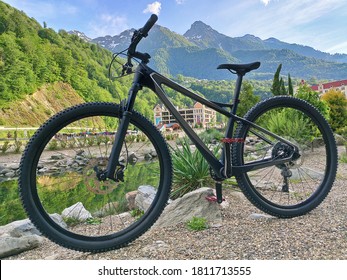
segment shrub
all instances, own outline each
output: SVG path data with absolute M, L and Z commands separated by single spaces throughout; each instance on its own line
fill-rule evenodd
M 3 145 L 0 147 L 2 148 L 0 148 L 2 153 L 4 153 L 8 150 L 10 150 L 8 149 L 12 146 L 9 144 L 9 141 L 5 141 Z
M 208 224 L 206 219 L 201 217 L 194 217 L 186 223 L 188 229 L 196 231 L 200 231 L 208 228 Z
M 210 129 L 209 129 L 199 134 L 199 136 L 203 141 L 204 143 L 208 143 L 219 142 L 223 137 L 223 133 L 220 131 L 214 128 Z
M 334 132 L 341 133 L 341 131 L 346 130 L 347 124 L 347 99 L 344 93 L 340 91 L 334 89 L 330 89 L 330 90 L 322 95 L 321 99 L 327 102 L 327 103 L 330 108 L 330 124 Z
M 48 147 L 49 150 L 57 150 L 58 148 L 58 142 L 57 140 L 53 140 L 49 142 Z
M 185 138 L 180 139 L 178 147 L 172 149 L 173 171 L 173 189 L 170 197 L 174 199 L 182 196 L 187 193 L 202 187 L 210 186 L 213 184 L 213 180 L 210 175 L 210 169 L 209 165 L 200 152 L 197 150 L 192 151 L 189 140 Z M 220 147 L 215 147 L 213 152 L 216 154 Z

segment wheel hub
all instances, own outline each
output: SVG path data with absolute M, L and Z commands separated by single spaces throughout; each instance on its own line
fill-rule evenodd
M 95 159 L 91 159 L 85 169 L 84 174 L 83 172 L 84 178 L 84 182 L 87 189 L 92 192 L 96 194 L 109 194 L 118 187 L 118 182 L 123 181 L 124 173 L 124 168 L 119 168 L 116 173 L 116 177 L 115 180 L 110 179 L 106 177 L 106 170 L 108 159 L 106 158 L 97 158 Z

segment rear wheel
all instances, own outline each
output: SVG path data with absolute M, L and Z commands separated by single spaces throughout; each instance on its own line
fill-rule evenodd
M 233 165 L 237 166 L 251 164 L 263 159 L 282 159 L 294 155 L 291 161 L 251 171 L 236 176 L 239 185 L 246 196 L 253 204 L 265 212 L 278 217 L 287 218 L 303 215 L 316 207 L 322 202 L 329 192 L 335 179 L 337 168 L 337 150 L 333 134 L 328 124 L 319 111 L 305 101 L 286 96 L 279 96 L 264 101 L 256 105 L 246 114 L 245 119 L 252 122 L 289 141 L 299 148 L 298 152 L 294 151 L 293 147 L 245 123 L 240 123 L 234 136 L 244 140 L 233 145 Z
M 120 117 L 119 106 L 109 103 L 87 103 L 67 109 L 48 120 L 33 136 L 26 148 L 21 161 L 20 194 L 25 208 L 31 220 L 44 235 L 61 245 L 76 250 L 96 252 L 114 249 L 125 245 L 141 235 L 155 222 L 165 207 L 170 192 L 172 171 L 170 154 L 162 136 L 148 120 L 136 112 L 132 113 L 128 132 L 124 141 L 117 171 L 117 180 L 101 180 L 98 174 L 106 168 Z

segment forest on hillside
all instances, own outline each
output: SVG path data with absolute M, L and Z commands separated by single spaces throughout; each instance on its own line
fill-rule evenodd
M 31 95 L 45 85 L 60 82 L 70 84 L 75 91 L 86 101 L 113 101 L 118 102 L 126 96 L 132 77 L 125 77 L 121 79 L 111 81 L 108 77 L 108 67 L 112 57 L 112 53 L 96 44 L 87 43 L 75 35 L 68 34 L 64 29 L 57 32 L 47 27 L 45 23 L 41 26 L 35 19 L 28 17 L 23 13 L 0 1 L 0 108 L 9 108 L 14 101 L 24 99 L 27 95 Z M 153 94 L 147 93 L 145 98 L 141 98 L 136 108 L 145 115 L 149 115 L 157 101 Z

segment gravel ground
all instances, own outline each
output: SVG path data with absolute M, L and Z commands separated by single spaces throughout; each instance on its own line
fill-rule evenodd
M 63 248 L 45 239 L 43 245 L 36 249 L 13 256 L 6 259 L 70 259 L 87 260 L 144 259 L 148 260 L 193 259 L 240 259 L 253 260 L 260 259 L 264 260 L 273 259 L 310 260 L 347 259 L 347 164 L 340 162 L 337 180 L 329 195 L 319 207 L 307 215 L 291 219 L 279 219 L 265 216 L 257 219 L 249 217 L 254 213 L 262 213 L 245 199 L 241 193 L 226 191 L 224 193 L 230 205 L 223 210 L 223 223 L 218 227 L 211 228 L 198 232 L 190 231 L 182 224 L 178 226 L 152 229 L 141 237 L 124 248 L 109 252 L 94 254 L 77 252 Z

